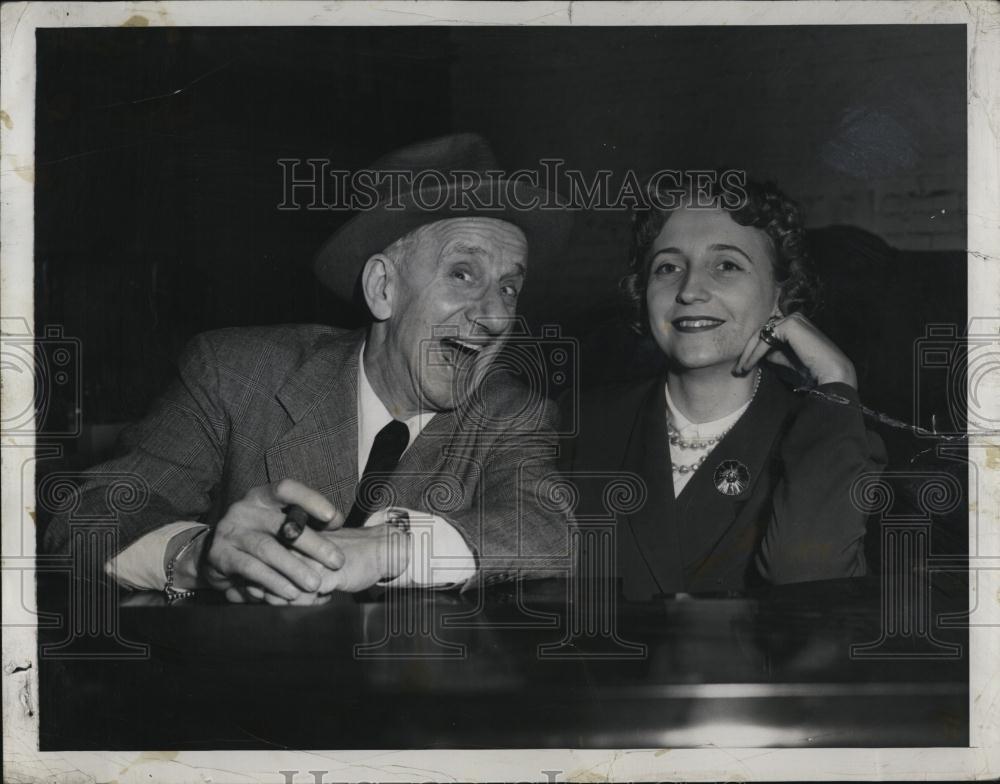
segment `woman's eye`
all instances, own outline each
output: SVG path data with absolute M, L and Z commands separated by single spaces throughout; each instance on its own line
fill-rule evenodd
M 674 273 L 680 270 L 679 266 L 670 262 L 662 262 L 654 268 L 654 274 L 659 275 L 665 275 Z
M 501 288 L 501 292 L 504 296 L 512 298 L 516 298 L 518 294 L 518 290 L 514 286 L 510 285 L 506 285 Z
M 725 272 L 731 272 L 740 271 L 744 268 L 740 264 L 728 259 L 724 259 L 719 263 L 718 268 Z
M 452 271 L 452 277 L 456 279 L 464 282 L 468 282 L 472 280 L 472 276 L 468 271 L 461 269 L 457 269 Z

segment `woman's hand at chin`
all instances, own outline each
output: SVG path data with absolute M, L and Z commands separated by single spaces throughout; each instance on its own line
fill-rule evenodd
M 853 363 L 841 350 L 806 317 L 796 312 L 786 317 L 777 316 L 771 322 L 770 336 L 772 342 L 768 343 L 762 336 L 763 326 L 751 336 L 734 368 L 736 374 L 743 375 L 753 369 L 762 359 L 794 370 L 815 385 L 839 382 L 857 389 L 857 378 Z

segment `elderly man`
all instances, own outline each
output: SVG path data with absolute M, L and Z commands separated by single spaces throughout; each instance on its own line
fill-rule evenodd
M 543 497 L 556 453 L 551 404 L 490 369 L 510 330 L 531 252 L 533 262 L 565 242 L 570 218 L 561 210 L 523 209 L 545 193 L 485 173 L 497 169 L 485 140 L 467 133 L 413 145 L 378 162 L 376 171 L 435 172 L 432 185 L 380 193 L 376 206 L 353 217 L 323 246 L 314 265 L 320 280 L 346 299 L 361 292 L 374 321 L 367 330 L 351 332 L 309 325 L 220 330 L 197 337 L 184 353 L 178 379 L 147 418 L 124 433 L 125 455 L 95 468 L 83 490 L 83 514 L 106 505 L 112 476 L 135 475 L 150 492 L 141 509 L 119 513 L 119 549 L 106 564 L 108 572 L 129 588 L 165 590 L 171 601 L 202 587 L 218 589 L 234 602 L 311 603 L 339 591 L 358 591 L 377 584 L 470 586 L 552 573 L 567 565 L 569 518 L 556 499 Z M 68 547 L 70 522 L 57 516 L 46 530 L 46 548 L 55 551 Z M 506 204 L 484 207 L 486 196 L 501 193 Z M 464 171 L 462 182 L 439 175 Z

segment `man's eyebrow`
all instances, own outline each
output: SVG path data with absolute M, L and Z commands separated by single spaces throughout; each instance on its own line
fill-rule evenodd
M 716 251 L 723 250 L 736 252 L 745 258 L 749 263 L 754 264 L 753 259 L 742 249 L 740 247 L 728 244 L 713 244 L 709 249 Z
M 488 252 L 480 246 L 458 240 L 451 244 L 447 248 L 447 250 L 452 252 L 465 253 L 473 255 L 488 255 Z
M 480 256 L 489 256 L 489 252 L 482 247 L 459 240 L 446 247 L 445 254 L 454 252 Z M 512 275 L 526 276 L 526 268 L 524 264 L 519 262 L 514 262 L 513 269 L 509 272 L 505 273 L 503 277 L 508 277 Z

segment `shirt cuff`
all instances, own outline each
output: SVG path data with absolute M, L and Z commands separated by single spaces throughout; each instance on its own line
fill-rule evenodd
M 197 522 L 179 521 L 161 527 L 143 536 L 108 561 L 105 566 L 106 573 L 124 587 L 134 590 L 164 590 L 166 583 L 164 560 L 172 539 L 186 533 L 188 538 L 208 526 Z
M 476 573 L 476 563 L 474 555 L 457 529 L 444 519 L 438 516 L 406 509 L 409 516 L 409 561 L 406 569 L 397 577 L 379 584 L 398 587 L 421 586 L 448 587 L 464 583 Z M 384 524 L 384 516 L 376 514 L 370 517 L 365 526 Z

